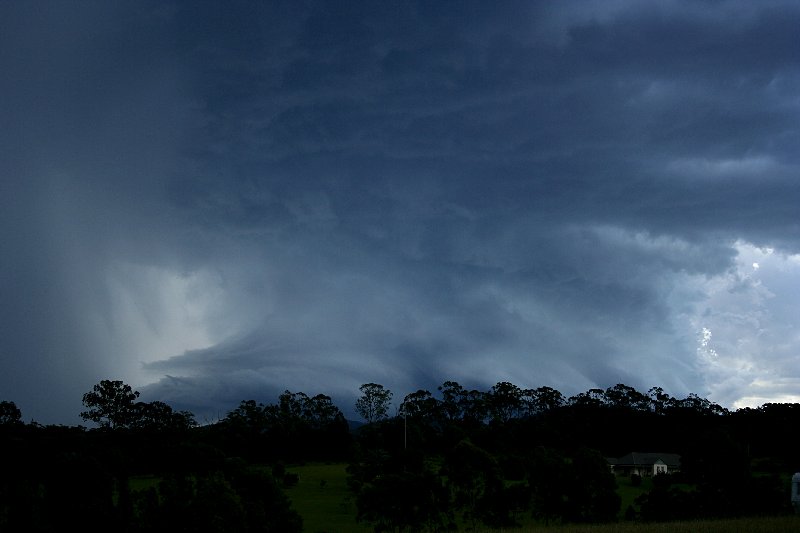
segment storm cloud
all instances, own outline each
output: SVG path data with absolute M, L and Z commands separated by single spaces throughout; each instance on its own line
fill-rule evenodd
M 123 379 L 148 398 L 193 411 L 200 421 L 217 419 L 247 398 L 271 403 L 283 389 L 329 394 L 348 415 L 361 383 L 379 382 L 401 396 L 451 380 L 484 389 L 503 379 L 525 387 L 551 386 L 568 395 L 621 382 L 644 391 L 656 385 L 678 398 L 694 392 L 730 408 L 773 401 L 800 401 L 800 299 L 800 36 L 800 9 L 795 2 L 561 2 L 7 2 L 0 7 L 0 222 L 0 398 L 16 402 L 27 421 L 77 424 L 81 395 L 102 379 Z

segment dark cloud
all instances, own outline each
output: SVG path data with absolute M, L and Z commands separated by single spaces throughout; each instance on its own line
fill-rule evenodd
M 796 398 L 792 351 L 795 305 L 785 298 L 797 285 L 798 55 L 800 10 L 791 2 L 640 3 L 436 2 L 90 3 L 5 4 L 0 15 L 0 113 L 3 117 L 0 202 L 2 396 L 17 402 L 28 419 L 73 423 L 80 408 L 80 395 L 102 378 L 122 377 L 147 394 L 213 420 L 246 398 L 270 401 L 285 388 L 330 394 L 348 411 L 359 384 L 375 380 L 403 394 L 451 379 L 482 388 L 504 378 L 524 386 L 552 385 L 568 394 L 622 382 L 644 389 L 659 384 L 675 396 L 695 392 L 729 405 L 773 398 Z

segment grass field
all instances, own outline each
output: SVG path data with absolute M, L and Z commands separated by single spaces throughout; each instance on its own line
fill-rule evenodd
M 294 508 L 304 518 L 304 533 L 370 533 L 372 528 L 355 521 L 356 511 L 355 504 L 346 486 L 346 464 L 312 464 L 299 466 L 288 466 L 286 471 L 298 474 L 299 480 L 298 485 L 285 490 Z M 645 524 L 627 522 L 605 525 L 576 525 L 552 526 L 528 524 L 522 527 L 499 530 L 481 530 L 481 533 L 717 533 L 785 533 L 800 532 L 800 517 L 796 516 L 757 518 Z M 642 493 L 650 490 L 650 479 L 645 479 L 640 487 L 632 487 L 628 479 L 618 479 L 622 501 L 621 513 Z
M 299 480 L 296 486 L 286 489 L 286 493 L 292 503 L 293 508 L 303 517 L 304 533 L 368 533 L 372 531 L 370 527 L 355 522 L 356 508 L 346 484 L 346 464 L 317 464 L 316 465 L 288 466 L 286 471 L 298 474 Z
M 604 525 L 598 525 L 532 526 L 520 528 L 501 530 L 508 533 L 658 533 L 785 533 L 800 532 L 800 517 L 794 516 L 772 517 L 680 522 L 646 524 L 632 523 L 623 523 Z M 480 533 L 498 533 L 498 530 L 484 530 Z
M 134 476 L 129 479 L 129 489 L 134 492 L 146 490 L 150 488 L 157 488 L 161 478 L 157 476 Z
M 621 501 L 619 516 L 620 520 L 624 518 L 624 514 L 628 507 L 632 506 L 638 511 L 640 507 L 634 503 L 637 497 L 652 490 L 652 478 L 648 477 L 643 478 L 640 485 L 637 487 L 632 484 L 630 477 L 624 476 L 617 477 L 618 494 L 620 495 Z

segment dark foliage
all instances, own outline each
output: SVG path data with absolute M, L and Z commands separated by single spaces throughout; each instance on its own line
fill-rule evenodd
M 326 461 L 347 459 L 351 452 L 352 438 L 348 423 L 339 409 L 332 404 L 330 397 L 321 394 L 311 397 L 305 394 L 286 391 L 279 397 L 279 403 L 266 405 L 252 400 L 243 401 L 219 423 L 205 428 L 206 438 L 228 454 L 242 457 L 255 462 L 272 462 L 276 460 L 298 462 L 312 460 Z
M 800 442 L 800 404 L 771 404 L 731 412 L 694 394 L 677 400 L 655 386 L 644 394 L 620 383 L 607 389 L 593 389 L 569 398 L 550 388 L 523 389 L 509 382 L 498 383 L 484 393 L 447 380 L 434 394 L 422 389 L 405 396 L 397 416 L 389 417 L 383 399 L 377 398 L 370 422 L 353 429 L 328 396 L 285 391 L 274 405 L 245 400 L 218 423 L 198 428 L 191 413 L 177 412 L 162 402 L 137 402 L 138 393 L 122 382 L 105 380 L 84 396 L 84 418 L 97 424 L 97 428 L 27 425 L 13 401 L 0 401 L 0 450 L 4 465 L 0 483 L 0 531 L 47 532 L 75 528 L 83 531 L 300 532 L 301 519 L 291 508 L 282 490 L 299 482 L 284 466 L 287 462 L 324 461 L 349 462 L 349 486 L 355 497 L 359 518 L 379 531 L 449 531 L 458 527 L 509 527 L 530 515 L 547 522 L 609 522 L 618 518 L 621 504 L 605 457 L 618 457 L 634 450 L 661 450 L 681 455 L 681 472 L 652 478 L 652 489 L 624 512 L 626 519 L 650 521 L 790 513 L 787 477 L 800 469 L 795 443 Z M 148 490 L 130 490 L 129 479 L 142 474 L 154 476 L 160 483 Z M 377 384 L 368 384 L 370 392 L 390 392 Z

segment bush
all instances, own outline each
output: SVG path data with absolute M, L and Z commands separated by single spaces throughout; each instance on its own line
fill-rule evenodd
M 282 480 L 286 473 L 285 465 L 279 461 L 273 465 L 271 470 L 273 477 L 277 480 Z
M 667 473 L 659 473 L 653 477 L 653 486 L 659 488 L 665 488 L 663 489 L 669 488 L 672 484 L 673 480 L 671 475 Z

